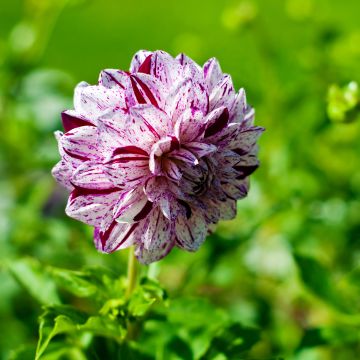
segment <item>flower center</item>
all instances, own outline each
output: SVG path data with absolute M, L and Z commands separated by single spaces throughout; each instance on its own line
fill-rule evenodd
M 204 194 L 209 188 L 212 182 L 213 176 L 212 172 L 208 163 L 206 160 L 201 159 L 198 165 L 189 166 L 188 164 L 181 166 L 181 170 L 183 174 L 182 179 L 181 190 L 191 195 L 199 196 Z

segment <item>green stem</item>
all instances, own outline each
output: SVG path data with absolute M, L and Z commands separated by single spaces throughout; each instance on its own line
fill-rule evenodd
M 137 261 L 135 257 L 135 248 L 131 247 L 129 250 L 128 264 L 127 279 L 127 287 L 125 295 L 125 299 L 129 300 L 137 284 L 137 275 L 138 271 L 137 266 Z M 137 336 L 139 323 L 128 321 L 127 324 L 127 340 L 134 340 Z
M 137 280 L 137 261 L 134 254 L 135 250 L 132 246 L 129 250 L 128 264 L 127 277 L 127 288 L 125 296 L 126 296 L 126 299 L 129 299 L 133 291 L 136 286 Z

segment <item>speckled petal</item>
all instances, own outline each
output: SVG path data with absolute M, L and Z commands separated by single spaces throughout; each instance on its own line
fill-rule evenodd
M 86 162 L 77 168 L 71 177 L 71 181 L 75 186 L 88 189 L 110 189 L 114 187 L 114 185 L 106 174 L 103 168 L 102 164 L 94 162 Z
M 217 151 L 217 147 L 215 145 L 203 143 L 201 142 L 188 142 L 190 143 L 186 143 L 185 148 L 190 151 L 199 159 L 205 156 L 209 155 Z
M 116 188 L 101 190 L 91 190 L 79 188 L 75 188 L 72 192 L 69 198 L 66 209 L 66 214 L 75 219 L 93 226 L 100 226 L 106 213 L 111 212 L 114 205 L 120 194 L 120 190 Z
M 93 159 L 97 159 L 101 158 L 101 153 L 97 146 L 97 131 L 96 127 L 90 126 L 81 126 L 73 129 L 65 134 L 59 138 L 59 144 L 62 148 L 65 154 L 74 159 L 82 161 L 87 161 Z
M 118 202 L 114 208 L 114 217 L 117 222 L 124 223 L 131 223 L 140 221 L 146 218 L 146 217 L 150 212 L 152 208 L 152 202 L 148 201 L 147 197 L 143 191 L 142 187 L 138 187 L 122 194 Z
M 197 83 L 193 83 L 192 79 L 189 78 L 184 80 L 176 87 L 170 92 L 166 100 L 166 104 L 165 108 L 168 115 L 175 121 L 176 121 L 186 109 L 197 110 L 201 111 L 204 115 L 208 110 L 209 102 L 208 95 L 205 88 L 201 84 Z
M 65 132 L 67 132 L 75 128 L 82 126 L 91 126 L 93 125 L 91 120 L 86 118 L 82 115 L 73 110 L 66 110 L 61 113 L 61 117 L 63 126 Z
M 161 109 L 164 107 L 166 98 L 168 93 L 167 89 L 161 81 L 156 78 L 145 73 L 138 73 L 132 77 L 136 83 L 132 85 L 136 87 L 137 91 L 138 91 L 143 99 L 144 103 L 151 104 Z
M 129 146 L 115 149 L 110 159 L 103 163 L 103 168 L 106 175 L 110 177 L 112 182 L 123 189 L 130 189 L 134 187 L 138 184 L 145 181 L 148 174 L 149 176 L 149 169 L 148 165 L 149 157 L 146 151 L 135 146 Z
M 136 248 L 136 255 L 140 262 L 147 264 L 161 259 L 171 250 L 174 245 L 174 238 L 171 224 L 159 208 L 155 208 L 144 222 L 144 225 L 141 232 L 142 233 L 140 245 Z
M 124 249 L 134 244 L 135 240 L 134 234 L 135 230 L 139 227 L 141 223 L 128 224 L 126 223 L 119 223 L 115 220 L 113 220 L 107 230 L 103 231 L 99 229 L 95 235 L 96 236 L 95 243 L 100 251 L 108 253 L 111 253 L 117 250 Z
M 167 53 L 163 51 L 155 51 L 151 58 L 151 62 L 150 75 L 154 76 L 163 83 L 166 87 L 170 89 L 171 87 L 176 86 L 177 83 L 182 80 L 181 75 L 182 68 L 179 62 Z
M 119 96 L 119 92 L 118 88 L 107 88 L 101 85 L 97 86 L 92 86 L 85 83 L 81 83 L 75 88 L 74 106 L 76 111 L 84 116 L 93 120 L 93 123 L 96 123 L 97 119 L 103 114 L 110 109 L 117 108 L 121 108 L 126 106 L 124 101 L 124 97 Z
M 205 129 L 204 116 L 203 112 L 198 110 L 189 108 L 184 111 L 178 118 L 175 123 L 174 132 L 179 141 L 184 144 L 195 140 L 199 138 L 203 133 Z
M 121 90 L 125 90 L 129 85 L 129 78 L 128 74 L 122 71 L 115 69 L 104 69 L 106 70 L 102 70 L 99 76 L 99 80 L 97 81 L 100 83 L 98 84 L 110 89 L 115 88 L 119 91 L 119 95 L 120 94 L 124 92 Z
M 73 190 L 73 186 L 71 182 L 72 170 L 69 164 L 66 160 L 62 159 L 56 164 L 52 170 L 52 175 L 56 180 L 59 183 L 69 190 Z
M 130 64 L 130 72 L 133 73 L 138 72 L 139 68 L 149 56 L 150 54 L 151 56 L 152 52 L 145 50 L 141 50 L 137 52 L 133 57 Z
M 176 221 L 175 226 L 177 241 L 177 245 L 182 248 L 188 251 L 196 251 L 204 241 L 207 234 L 207 224 L 203 214 L 200 210 L 192 208 L 190 216 L 178 216 Z
M 168 116 L 162 111 L 151 105 L 139 105 L 132 108 L 130 112 L 130 118 L 127 123 L 128 129 L 128 136 L 132 138 L 134 144 L 138 143 L 144 145 L 146 149 L 150 150 L 151 146 L 163 136 L 167 134 L 169 122 Z
M 208 88 L 209 93 L 211 93 L 213 89 L 216 85 L 222 78 L 223 74 L 221 70 L 220 66 L 216 58 L 211 58 L 204 64 L 203 69 L 204 77 L 206 81 Z
M 251 151 L 254 146 L 255 146 L 258 139 L 260 137 L 264 130 L 264 128 L 260 127 L 254 127 L 256 126 L 241 130 L 240 130 L 237 135 L 229 144 L 229 148 L 236 149 L 237 149 L 238 154 L 239 153 L 245 154 Z
M 223 106 L 229 109 L 231 108 L 235 100 L 235 92 L 233 84 L 230 75 L 224 75 L 220 81 L 215 86 L 210 94 L 209 99 L 210 107 L 210 111 L 219 107 Z

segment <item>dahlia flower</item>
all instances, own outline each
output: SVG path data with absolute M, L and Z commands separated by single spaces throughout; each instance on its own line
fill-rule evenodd
M 100 251 L 109 253 L 134 245 L 136 255 L 140 262 L 147 264 L 161 259 L 175 246 L 188 251 L 196 251 L 203 242 L 211 227 L 221 219 L 233 219 L 236 214 L 236 201 L 246 196 L 249 188 L 248 177 L 258 166 L 256 141 L 264 128 L 254 126 L 254 110 L 247 104 L 243 88 L 236 94 L 230 75 L 223 73 L 216 59 L 209 59 L 202 68 L 183 53 L 174 58 L 162 51 L 139 51 L 132 59 L 129 72 L 112 69 L 103 70 L 100 74 L 98 85 L 93 86 L 83 82 L 76 86 L 74 97 L 74 109 L 62 112 L 63 132 L 56 132 L 61 159 L 52 171 L 56 180 L 71 191 L 66 208 L 66 215 L 95 227 L 94 236 L 95 245 Z

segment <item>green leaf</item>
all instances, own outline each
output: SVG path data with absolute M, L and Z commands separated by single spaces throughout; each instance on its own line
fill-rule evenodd
M 50 342 L 55 336 L 68 333 L 73 332 L 77 330 L 77 325 L 86 322 L 86 316 L 81 312 L 69 306 L 53 306 L 46 308 L 44 313 L 40 316 L 39 339 L 38 344 L 36 352 L 36 359 L 40 358 L 47 348 Z
M 77 271 L 73 271 L 65 269 L 51 267 L 48 270 L 51 275 L 59 286 L 64 288 L 73 294 L 79 297 L 90 297 L 97 292 L 97 287 L 92 281 L 91 277 L 85 272 Z
M 335 308 L 341 311 L 346 312 L 350 312 L 351 309 L 347 308 L 345 299 L 342 299 L 340 294 L 336 287 L 336 281 L 332 278 L 330 270 L 326 269 L 323 265 L 313 258 L 308 257 L 300 255 L 295 255 L 295 259 L 299 267 L 301 277 L 304 283 L 309 289 L 314 294 L 327 303 L 331 305 Z
M 29 292 L 31 296 L 42 304 L 47 305 L 60 304 L 60 300 L 54 283 L 53 281 L 44 270 L 40 263 L 34 259 L 30 258 L 25 258 L 15 261 L 11 261 L 8 265 L 10 272 L 21 285 Z
M 317 328 L 313 328 L 311 329 L 307 329 L 304 333 L 301 341 L 298 347 L 299 350 L 304 348 L 320 346 L 323 345 L 328 344 L 328 340 L 326 340 L 323 336 L 321 329 Z
M 321 328 L 315 328 L 307 329 L 304 333 L 300 343 L 298 347 L 298 350 L 325 345 L 333 345 L 354 344 L 354 345 L 359 344 L 360 338 L 360 327 L 357 327 L 340 325 L 336 326 Z
M 328 101 L 327 112 L 330 119 L 335 122 L 349 122 L 355 120 L 358 116 L 360 112 L 359 106 L 360 104 L 360 98 L 359 87 L 357 83 L 353 81 L 348 84 L 342 88 L 337 85 L 331 85 L 328 91 Z
M 132 342 L 123 342 L 118 348 L 118 353 L 116 359 L 119 360 L 150 360 L 154 360 L 153 356 L 148 355 L 142 351 L 136 343 Z
M 147 278 L 142 278 L 139 286 L 135 290 L 130 298 L 128 306 L 128 310 L 130 315 L 136 317 L 141 317 L 145 316 L 152 306 L 152 305 L 156 303 L 160 303 L 166 300 L 167 296 L 165 290 L 161 288 L 161 287 L 157 281 Z
M 184 340 L 177 336 L 174 336 L 166 345 L 166 359 L 177 360 L 190 360 L 194 359 L 192 350 L 188 343 L 187 344 Z
M 238 323 L 233 323 L 220 331 L 220 333 L 213 338 L 207 351 L 201 359 L 205 360 L 214 358 L 216 355 L 221 354 L 225 355 L 227 359 L 241 359 L 245 352 L 249 351 L 260 339 L 260 331 L 257 329 L 244 327 Z
M 88 331 L 95 335 L 113 339 L 119 342 L 125 339 L 127 333 L 124 320 L 123 322 L 117 319 L 111 319 L 106 317 L 94 316 L 88 319 L 85 324 L 76 326 L 79 331 Z

